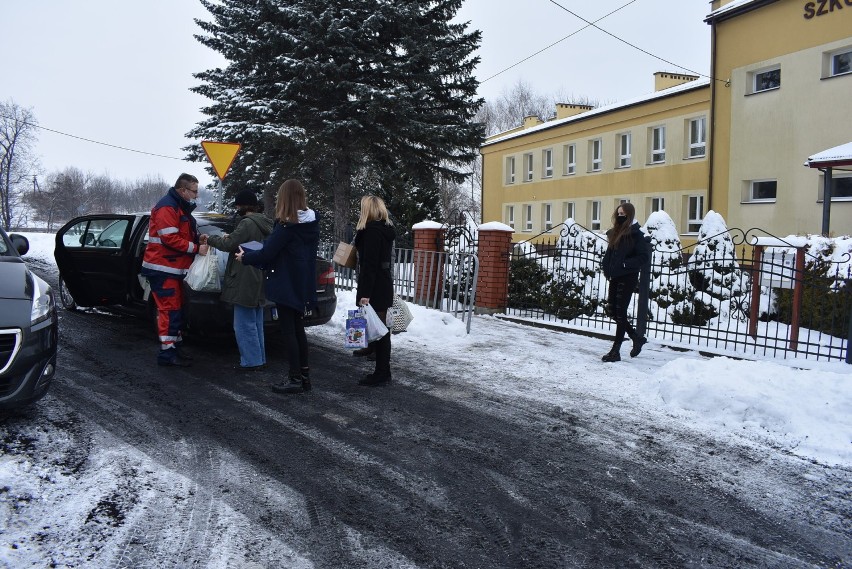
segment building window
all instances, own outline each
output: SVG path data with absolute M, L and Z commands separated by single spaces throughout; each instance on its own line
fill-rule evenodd
M 564 147 L 564 154 L 563 158 L 564 166 L 564 175 L 573 175 L 576 171 L 576 144 L 571 144 Z
M 845 51 L 833 54 L 831 57 L 831 64 L 830 75 L 833 76 L 847 74 L 852 72 L 852 49 L 846 49 Z
M 593 230 L 601 230 L 601 201 L 592 201 L 590 205 L 590 228 Z
M 703 196 L 689 196 L 687 206 L 687 233 L 698 233 L 701 227 L 703 218 L 703 214 L 704 200 Z
M 706 117 L 701 117 L 689 120 L 689 142 L 688 147 L 689 151 L 688 158 L 705 157 L 706 149 Z
M 508 157 L 506 161 L 506 184 L 515 184 L 515 157 Z
M 532 212 L 532 205 L 526 205 L 525 231 L 532 231 L 533 227 Z
M 514 206 L 507 206 L 507 223 L 513 230 L 515 227 Z
M 565 202 L 563 209 L 563 220 L 571 219 L 576 221 L 575 214 L 575 202 Z
M 626 168 L 631 166 L 631 133 L 626 133 L 619 135 L 619 167 Z
M 832 178 L 831 182 L 832 202 L 837 201 L 847 201 L 852 200 L 852 176 L 839 176 L 835 173 Z M 819 176 L 819 183 L 818 202 L 824 202 L 824 176 Z
M 589 153 L 590 157 L 589 171 L 600 171 L 602 167 L 602 142 L 600 139 L 596 139 L 589 142 L 590 149 Z
M 749 183 L 749 190 L 747 198 L 747 201 L 754 202 L 773 202 L 776 200 L 777 190 L 777 180 L 756 180 Z
M 544 209 L 544 227 L 545 231 L 549 231 L 553 228 L 552 213 L 552 204 L 545 204 Z
M 659 126 L 651 129 L 651 155 L 650 163 L 661 163 L 665 162 L 666 154 L 665 126 Z
M 648 209 L 651 213 L 659 211 L 665 211 L 664 204 L 664 197 L 653 197 L 649 199 Z
M 545 149 L 542 154 L 543 166 L 543 178 L 549 178 L 553 176 L 553 153 L 552 149 Z
M 525 181 L 533 181 L 533 155 L 531 154 L 524 155 L 525 169 Z
M 781 82 L 781 70 L 779 66 L 775 68 L 752 73 L 752 93 L 756 93 L 780 88 Z

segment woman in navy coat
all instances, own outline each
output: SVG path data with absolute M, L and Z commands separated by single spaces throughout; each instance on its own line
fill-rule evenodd
M 641 268 L 648 262 L 651 254 L 651 246 L 635 220 L 635 207 L 629 203 L 622 203 L 615 211 L 612 216 L 613 227 L 607 231 L 608 246 L 602 261 L 602 268 L 604 275 L 609 281 L 607 312 L 616 321 L 616 331 L 613 345 L 610 351 L 602 357 L 602 361 L 607 362 L 620 361 L 620 348 L 626 334 L 631 338 L 633 345 L 630 353 L 630 357 L 636 357 L 640 352 L 647 339 L 637 333 L 629 321 L 627 310 L 638 281 Z
M 284 182 L 279 189 L 276 206 L 276 221 L 271 235 L 265 240 L 261 249 L 252 251 L 241 248 L 236 258 L 247 265 L 258 266 L 265 269 L 266 297 L 276 303 L 289 362 L 289 378 L 272 388 L 283 393 L 299 393 L 311 390 L 308 356 L 308 346 L 303 319 L 305 311 L 314 307 L 317 301 L 315 268 L 319 237 L 319 223 L 315 212 L 307 207 L 305 189 L 298 180 L 291 179 Z

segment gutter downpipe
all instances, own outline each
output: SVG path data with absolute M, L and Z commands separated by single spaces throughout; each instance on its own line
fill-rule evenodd
M 711 23 L 711 91 L 711 138 L 709 152 L 709 164 L 708 187 L 707 211 L 711 211 L 713 201 L 714 187 L 715 140 L 716 132 L 716 111 L 715 113 L 716 101 L 717 80 L 716 73 L 717 60 L 716 51 L 716 22 Z

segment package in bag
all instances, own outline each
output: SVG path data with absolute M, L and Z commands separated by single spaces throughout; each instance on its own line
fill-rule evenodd
M 333 261 L 339 265 L 348 268 L 355 268 L 357 264 L 357 249 L 352 245 L 344 242 L 340 242 L 337 247 L 333 256 Z
M 189 287 L 196 291 L 203 292 L 220 292 L 221 290 L 217 249 L 210 247 L 206 255 L 197 254 L 190 267 L 185 277 L 185 281 Z
M 388 309 L 386 319 L 386 324 L 390 331 L 395 334 L 406 331 L 407 327 L 414 318 L 407 304 L 395 293 L 392 306 Z
M 373 342 L 378 340 L 385 336 L 389 331 L 387 327 L 370 304 L 368 304 L 362 307 L 367 326 L 367 334 L 368 342 Z
M 346 320 L 345 339 L 345 348 L 364 348 L 368 346 L 367 333 L 367 323 L 363 311 L 359 310 L 352 310 L 348 311 L 348 316 Z

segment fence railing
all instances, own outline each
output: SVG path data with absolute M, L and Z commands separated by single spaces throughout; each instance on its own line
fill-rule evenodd
M 787 358 L 800 357 L 819 360 L 850 360 L 849 348 L 852 329 L 852 275 L 830 270 L 831 262 L 804 258 L 809 254 L 804 250 L 776 248 L 767 256 L 761 247 L 735 249 L 730 238 L 723 247 L 710 251 L 707 243 L 700 242 L 686 248 L 670 248 L 664 243 L 657 243 L 646 277 L 640 280 L 647 288 L 647 301 L 640 302 L 640 294 L 635 294 L 628 314 L 637 319 L 637 329 L 658 340 L 707 348 L 711 350 Z M 600 270 L 600 262 L 607 243 L 602 236 L 574 227 L 574 234 L 564 228 L 559 237 L 516 244 L 512 254 L 507 314 L 561 323 L 608 332 L 614 329 L 614 323 L 606 314 L 607 283 Z
M 473 315 L 475 310 L 476 286 L 478 275 L 478 258 L 472 253 L 452 251 L 441 252 L 394 248 L 392 268 L 395 292 L 404 300 L 451 314 L 463 321 L 469 334 Z M 336 286 L 341 289 L 352 290 L 357 287 L 357 276 L 356 271 L 335 264 Z M 320 243 L 319 256 L 331 261 L 337 244 L 329 243 Z

